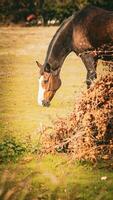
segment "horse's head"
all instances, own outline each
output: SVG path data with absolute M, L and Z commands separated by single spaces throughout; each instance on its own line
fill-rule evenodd
M 60 75 L 59 77 L 60 70 L 59 69 L 54 71 L 47 70 L 45 71 L 44 67 L 40 63 L 36 61 L 37 64 L 40 69 L 39 87 L 38 96 L 38 104 L 42 106 L 46 106 L 46 107 L 50 106 L 50 102 L 54 96 L 56 92 L 59 88 L 61 85 Z

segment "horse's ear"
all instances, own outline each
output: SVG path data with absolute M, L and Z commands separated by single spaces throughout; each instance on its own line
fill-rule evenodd
M 36 60 L 37 65 L 41 70 L 42 66 L 38 61 L 37 62 Z

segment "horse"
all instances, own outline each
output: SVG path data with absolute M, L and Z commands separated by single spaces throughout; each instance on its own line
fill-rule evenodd
M 37 64 L 40 69 L 39 87 L 38 98 L 38 104 L 42 106 L 50 106 L 50 103 L 56 92 L 60 88 L 61 84 L 60 74 L 61 68 L 65 59 L 69 54 L 71 52 L 75 52 L 76 55 L 80 57 L 83 62 L 85 66 L 87 71 L 87 75 L 86 80 L 87 88 L 89 88 L 93 80 L 97 78 L 96 68 L 98 59 L 107 60 L 109 56 L 109 60 L 113 60 L 113 54 L 108 55 L 106 52 L 113 52 L 113 12 L 109 11 L 93 6 L 87 6 L 71 16 L 65 20 L 63 22 L 58 29 L 52 39 L 49 45 L 46 56 L 44 64 L 42 65 L 36 60 Z

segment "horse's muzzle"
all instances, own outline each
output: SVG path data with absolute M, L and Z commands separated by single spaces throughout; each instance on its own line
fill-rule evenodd
M 42 104 L 44 107 L 49 107 L 50 106 L 50 102 L 49 102 L 45 100 L 44 101 L 43 99 Z

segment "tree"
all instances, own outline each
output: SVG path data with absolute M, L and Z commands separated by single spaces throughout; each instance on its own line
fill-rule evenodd
M 72 0 L 67 0 L 69 1 L 66 0 L 62 2 L 61 1 L 57 1 L 56 10 L 56 18 L 61 22 L 66 18 L 70 16 L 75 12 L 79 9 L 78 8 L 76 4 L 76 1 Z
M 43 17 L 44 25 L 47 25 L 48 20 L 51 20 L 55 17 L 56 13 L 56 9 L 55 4 L 56 6 L 56 0 L 50 1 L 52 0 L 42 0 L 44 1 L 39 1 L 39 14 Z
M 109 10 L 113 10 L 113 0 L 0 0 L 0 21 L 4 23 L 9 22 L 19 23 L 24 21 L 25 22 L 28 15 L 33 14 L 38 17 L 38 16 L 42 16 L 45 25 L 47 24 L 48 20 L 57 19 L 61 22 L 66 18 L 71 15 L 72 15 L 73 12 L 75 12 L 80 9 L 89 4 L 98 6 Z
M 87 1 L 93 5 L 98 6 L 105 9 L 112 10 L 113 10 L 113 0 L 89 0 Z

